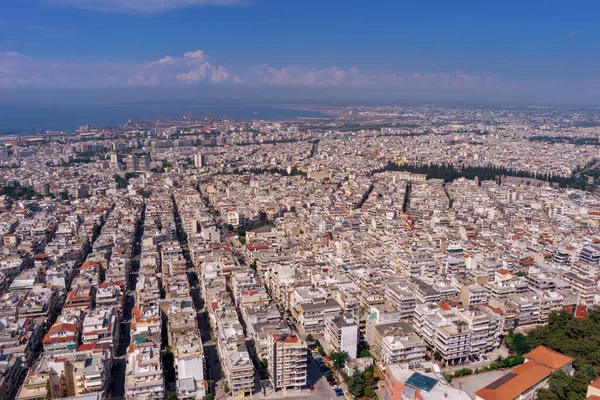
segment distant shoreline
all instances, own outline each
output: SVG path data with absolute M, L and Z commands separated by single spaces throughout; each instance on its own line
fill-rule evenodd
M 289 104 L 281 105 L 233 105 L 163 104 L 115 103 L 103 105 L 93 104 L 81 104 L 65 106 L 54 105 L 34 106 L 19 104 L 13 104 L 7 107 L 0 108 L 0 138 L 11 136 L 25 136 L 46 135 L 46 131 L 55 132 L 74 132 L 78 126 L 89 124 L 93 127 L 118 127 L 130 120 L 150 121 L 171 120 L 180 120 L 187 114 L 191 114 L 200 121 L 206 114 L 210 114 L 217 118 L 224 114 L 229 121 L 248 121 L 257 120 L 289 122 L 297 121 L 306 118 L 336 118 L 330 114 L 307 107 L 294 107 Z

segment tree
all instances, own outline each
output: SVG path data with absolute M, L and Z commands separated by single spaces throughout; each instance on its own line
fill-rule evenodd
M 361 348 L 358 355 L 359 358 L 368 357 L 372 357 L 372 355 L 368 349 L 364 348 Z
M 214 400 L 214 395 L 209 393 L 204 395 L 202 400 Z
M 176 400 L 178 399 L 175 393 L 170 393 L 168 397 L 167 396 L 167 400 Z
M 364 395 L 365 387 L 365 381 L 363 376 L 360 372 L 357 367 L 354 367 L 352 376 L 350 376 L 347 382 L 348 390 L 353 396 L 357 397 L 361 397 Z
M 313 336 L 310 332 L 306 337 L 306 339 L 308 342 L 312 342 L 313 340 Z
M 186 241 L 188 236 L 184 231 L 180 231 L 178 235 L 178 238 L 181 243 L 182 241 L 182 243 Z
M 528 341 L 527 337 L 521 333 L 515 334 L 511 331 L 506 338 L 506 345 L 509 349 L 515 353 L 519 354 L 523 354 L 527 353 L 531 350 L 531 346 Z
M 434 359 L 437 361 L 438 361 L 442 360 L 442 356 L 440 352 L 439 351 L 435 351 L 433 355 Z
M 374 398 L 376 395 L 375 390 L 370 386 L 366 386 L 364 389 L 364 396 L 366 396 L 368 398 Z
M 345 351 L 340 351 L 342 352 L 333 352 L 330 354 L 330 358 L 332 362 L 335 369 L 340 369 L 344 367 L 345 363 L 348 359 L 349 358 L 349 354 Z
M 227 381 L 226 380 L 223 384 L 223 389 L 226 394 L 229 394 L 230 392 L 230 388 Z
M 126 188 L 128 184 L 128 181 L 120 175 L 118 174 L 116 174 L 112 177 L 114 177 L 115 181 L 117 184 L 117 188 L 123 189 L 121 188 Z
M 374 376 L 374 365 L 371 365 L 367 367 L 363 373 L 363 376 L 367 385 L 375 385 L 376 383 L 376 379 Z

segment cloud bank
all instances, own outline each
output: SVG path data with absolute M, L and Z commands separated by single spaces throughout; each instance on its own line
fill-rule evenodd
M 40 60 L 12 51 L 0 52 L 0 87 L 17 87 L 21 86 L 66 88 L 89 87 L 128 87 L 194 85 L 236 85 L 309 88 L 325 88 L 326 87 L 424 89 L 492 91 L 521 90 L 518 86 L 502 83 L 497 75 L 484 76 L 469 74 L 460 70 L 452 72 L 425 73 L 421 72 L 405 73 L 374 71 L 362 71 L 355 67 L 345 69 L 334 66 L 325 68 L 312 68 L 301 66 L 275 67 L 270 65 L 261 65 L 235 72 L 226 66 L 216 64 L 201 50 L 193 50 L 178 56 L 167 55 L 156 60 L 142 63 L 94 62 L 68 62 Z

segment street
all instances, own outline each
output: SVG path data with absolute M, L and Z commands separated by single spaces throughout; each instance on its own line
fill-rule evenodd
M 120 329 L 120 335 L 116 352 L 113 362 L 111 384 L 112 392 L 111 399 L 123 399 L 125 390 L 124 387 L 125 383 L 126 363 L 127 352 L 130 342 L 131 311 L 135 303 L 135 291 L 138 277 L 139 263 L 139 256 L 141 253 L 141 247 L 140 242 L 143 231 L 143 222 L 145 218 L 145 206 L 144 206 L 134 241 L 132 263 L 129 271 L 127 284 L 124 290 L 124 300 L 122 318 Z

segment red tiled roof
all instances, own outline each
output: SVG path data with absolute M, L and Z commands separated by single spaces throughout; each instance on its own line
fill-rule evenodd
M 525 355 L 526 358 L 556 370 L 562 368 L 568 364 L 573 361 L 573 359 L 565 355 L 550 349 L 544 346 L 538 346 L 533 350 L 529 353 Z

